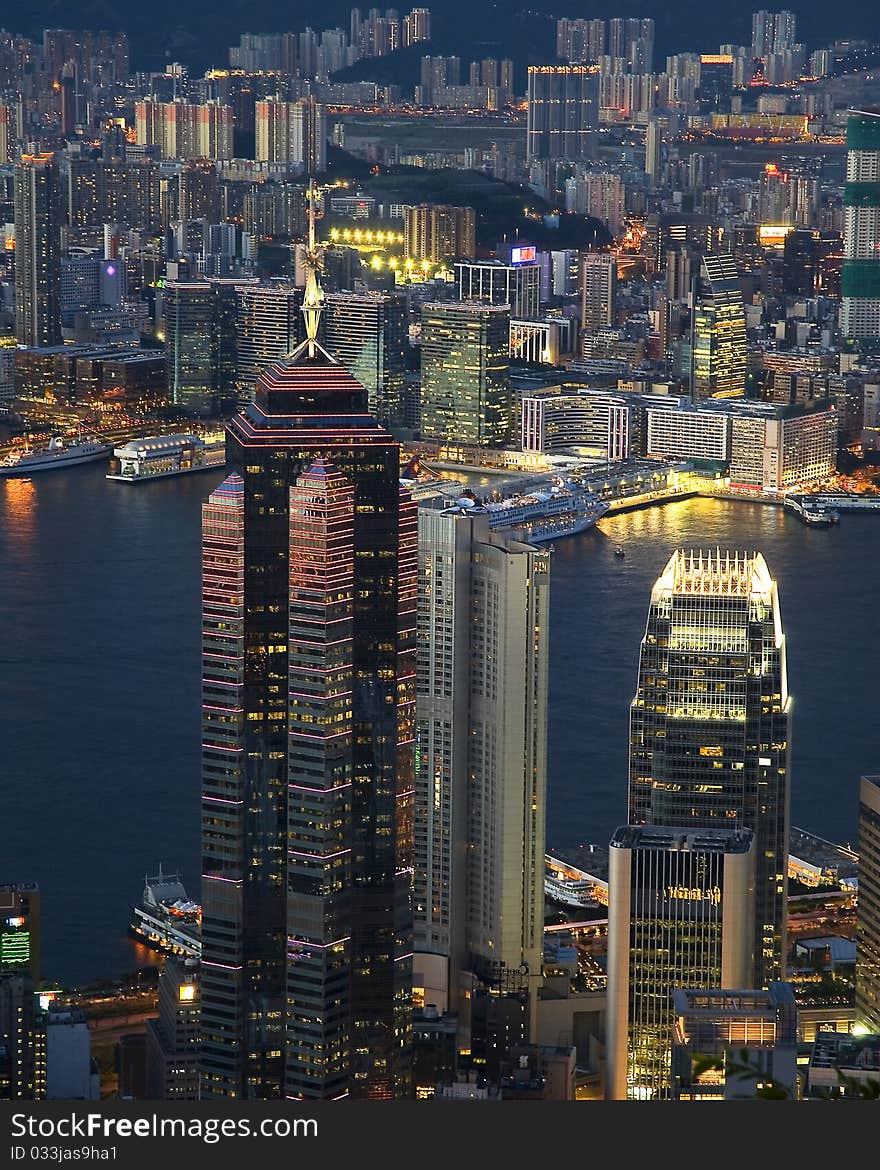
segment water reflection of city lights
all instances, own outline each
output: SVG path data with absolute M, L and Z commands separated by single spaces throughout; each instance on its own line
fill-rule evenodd
M 34 484 L 28 478 L 5 477 L 0 479 L 0 510 L 5 513 L 7 525 L 14 530 L 18 538 L 33 537 L 36 505 L 36 493 Z

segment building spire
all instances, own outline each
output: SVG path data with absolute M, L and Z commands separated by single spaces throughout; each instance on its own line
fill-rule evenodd
M 322 262 L 323 249 L 316 243 L 316 219 L 322 214 L 317 211 L 317 187 L 315 181 L 311 180 L 307 193 L 307 202 L 306 211 L 309 226 L 308 243 L 304 258 L 307 274 L 302 311 L 305 324 L 308 356 L 311 360 L 317 355 L 317 333 L 324 300 L 324 296 L 319 279 Z

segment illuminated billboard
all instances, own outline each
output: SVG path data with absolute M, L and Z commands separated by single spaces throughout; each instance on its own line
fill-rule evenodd
M 524 245 L 511 248 L 510 263 L 514 265 L 536 261 L 536 246 L 532 245 Z
M 793 230 L 792 225 L 765 224 L 761 224 L 758 230 L 758 237 L 760 244 L 764 247 L 782 247 L 788 234 Z

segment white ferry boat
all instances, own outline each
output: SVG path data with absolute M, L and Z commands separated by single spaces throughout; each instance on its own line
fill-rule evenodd
M 48 446 L 37 450 L 27 448 L 11 453 L 0 464 L 0 476 L 28 476 L 40 472 L 64 468 L 91 462 L 108 457 L 112 447 L 93 438 L 78 439 L 67 446 L 60 437 L 55 436 L 50 439 Z
M 147 481 L 199 471 L 222 468 L 226 461 L 224 432 L 215 432 L 203 438 L 193 434 L 175 434 L 134 439 L 113 451 L 114 460 L 106 479 L 130 483 Z
M 594 493 L 578 488 L 566 486 L 559 488 L 539 490 L 499 502 L 485 504 L 491 529 L 512 528 L 522 534 L 523 539 L 531 543 L 538 543 L 585 531 L 593 526 L 608 510 L 609 506 Z
M 132 908 L 129 930 L 132 937 L 147 946 L 167 954 L 198 958 L 201 954 L 201 906 L 189 899 L 177 873 L 164 874 L 160 866 L 158 876 L 145 878 L 141 902 Z

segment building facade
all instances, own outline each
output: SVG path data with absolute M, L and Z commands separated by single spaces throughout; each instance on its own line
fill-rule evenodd
M 481 301 L 489 304 L 509 306 L 511 317 L 516 320 L 536 320 L 540 314 L 540 266 L 532 261 L 506 264 L 498 259 L 455 264 L 457 299 L 463 301 Z
M 694 281 L 691 340 L 692 359 L 691 374 L 691 390 L 695 399 L 718 397 L 735 397 L 744 395 L 747 360 L 747 345 L 744 303 L 736 265 L 731 255 L 721 253 L 702 256 L 699 276 Z
M 788 691 L 785 644 L 776 585 L 761 554 L 677 551 L 672 555 L 653 589 L 640 656 L 638 687 L 631 706 L 630 739 L 629 821 L 649 826 L 742 827 L 754 831 L 756 843 L 754 969 L 739 985 L 761 988 L 784 977 L 786 948 L 791 696 Z
M 327 295 L 322 316 L 322 338 L 325 345 L 368 391 L 369 409 L 385 425 L 399 421 L 406 370 L 406 357 L 408 345 L 408 328 L 405 298 L 394 294 L 371 292 L 360 294 L 341 292 Z
M 612 1100 L 660 1100 L 672 1097 L 673 990 L 680 988 L 740 985 L 753 970 L 755 842 L 751 830 L 740 828 L 682 828 L 630 825 L 616 829 L 610 844 L 608 936 L 608 972 L 606 1097 Z
M 430 204 L 407 206 L 404 213 L 405 255 L 412 260 L 444 263 L 451 259 L 469 259 L 475 255 L 475 213 L 473 208 Z
M 843 337 L 870 343 L 880 343 L 880 257 L 877 250 L 877 242 L 880 237 L 880 111 L 859 111 L 851 114 L 847 123 L 847 168 L 844 195 L 844 214 L 845 256 L 842 271 L 840 330 Z
M 15 166 L 14 183 L 16 342 L 26 346 L 51 346 L 61 344 L 61 292 L 60 288 L 62 207 L 60 182 L 56 160 L 53 154 L 22 155 Z
M 856 1024 L 873 1034 L 880 1034 L 880 775 L 862 776 L 860 784 L 859 825 L 859 893 L 857 911 L 856 1009 Z
M 527 114 L 527 161 L 546 159 L 562 159 L 577 160 L 591 156 L 593 134 L 599 127 L 599 73 L 597 69 L 582 65 L 530 66 L 528 70 Z

